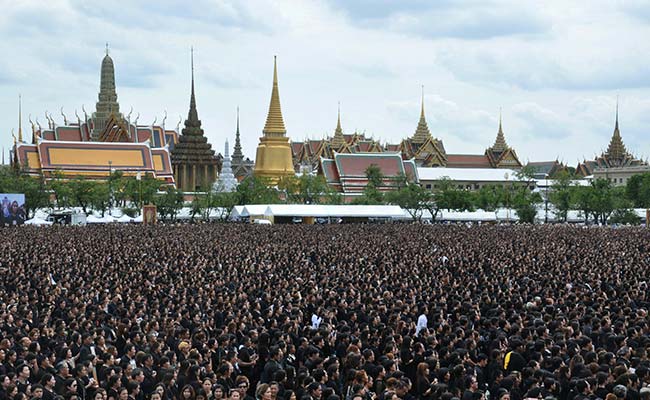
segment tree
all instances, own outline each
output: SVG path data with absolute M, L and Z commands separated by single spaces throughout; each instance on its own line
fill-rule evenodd
M 390 192 L 385 196 L 388 202 L 399 206 L 407 211 L 413 219 L 419 222 L 421 220 L 423 212 L 432 200 L 433 194 L 429 191 L 416 183 L 407 183 L 406 185 Z
M 592 194 L 591 198 L 593 202 L 593 210 L 597 224 L 598 222 L 606 224 L 609 217 L 615 209 L 620 208 L 621 204 L 617 199 L 624 199 L 624 188 L 614 188 L 609 180 L 605 179 L 597 179 L 592 182 Z
M 219 210 L 219 219 L 223 221 L 230 215 L 234 206 L 238 204 L 239 200 L 239 195 L 235 192 L 217 192 L 214 195 L 213 205 Z
M 363 191 L 362 195 L 355 199 L 354 198 L 353 204 L 373 205 L 384 204 L 383 194 L 379 189 L 382 185 L 384 177 L 379 166 L 372 164 L 366 168 L 365 173 L 368 182 L 367 183 Z
M 453 183 L 448 177 L 443 177 L 438 183 L 438 187 L 435 196 L 435 202 L 439 210 L 452 210 L 461 211 L 472 210 L 474 207 L 474 201 L 472 193 L 469 191 L 458 188 Z
M 88 212 L 88 208 L 91 204 L 93 198 L 96 182 L 86 179 L 82 177 L 77 177 L 69 181 L 71 191 L 72 205 L 74 206 L 81 207 L 84 213 L 87 214 Z
M 183 193 L 182 191 L 171 186 L 168 186 L 164 192 L 155 196 L 154 203 L 157 207 L 158 212 L 162 219 L 166 219 L 168 217 L 173 220 L 184 205 Z
M 68 181 L 63 178 L 63 174 L 59 171 L 55 171 L 51 179 L 48 184 L 48 188 L 53 192 L 56 207 L 63 208 L 70 207 L 72 203 L 72 191 Z
M 563 222 L 567 222 L 568 212 L 573 206 L 573 194 L 575 187 L 573 184 L 573 177 L 566 171 L 560 171 L 552 182 L 552 186 L 548 194 L 547 199 L 556 209 L 560 218 Z
M 638 225 L 642 221 L 633 209 L 616 209 L 612 214 L 609 219 L 609 223 L 617 224 L 630 225 Z
M 287 202 L 301 204 L 320 204 L 329 193 L 331 189 L 323 176 L 316 176 L 308 174 L 304 174 L 299 177 L 292 176 L 284 177 L 280 180 L 278 187 L 280 190 L 284 190 L 287 195 Z
M 120 196 L 120 200 L 123 202 L 129 201 L 137 207 L 135 208 L 142 209 L 143 204 L 148 204 L 152 202 L 161 185 L 161 181 L 157 179 L 150 173 L 147 173 L 139 180 L 135 177 L 122 178 L 117 182 L 121 189 L 123 186 L 123 195 Z
M 521 187 L 516 190 L 513 201 L 514 210 L 516 211 L 520 222 L 525 223 L 534 223 L 537 212 L 537 205 L 542 202 L 541 194 L 535 193 L 529 190 L 528 187 Z
M 585 224 L 589 224 L 589 219 L 594 211 L 594 202 L 593 198 L 594 194 L 593 188 L 590 186 L 579 186 L 573 189 L 572 196 L 572 203 L 581 211 L 584 216 L 584 220 Z
M 542 202 L 541 194 L 531 192 L 531 187 L 534 181 L 535 170 L 532 166 L 528 165 L 522 168 L 516 173 L 516 177 L 519 182 L 516 186 L 512 183 L 506 189 L 506 200 L 509 209 L 512 206 L 517 213 L 520 222 L 525 223 L 534 223 L 537 211 L 537 205 Z
M 239 204 L 277 204 L 280 200 L 278 191 L 270 186 L 268 179 L 255 176 L 248 176 L 238 185 L 236 193 L 239 195 Z
M 90 202 L 93 209 L 101 212 L 101 216 L 104 217 L 105 211 L 109 208 L 110 204 L 110 193 L 109 188 L 107 183 L 103 182 L 92 182 L 94 183 L 91 194 Z
M 626 189 L 626 196 L 632 203 L 634 207 L 645 208 L 647 214 L 650 207 L 650 173 L 642 173 L 644 174 L 633 175 L 627 180 Z
M 496 211 L 502 202 L 502 198 L 503 188 L 497 185 L 486 185 L 481 187 L 475 196 L 475 203 L 476 207 L 481 209 L 485 211 Z

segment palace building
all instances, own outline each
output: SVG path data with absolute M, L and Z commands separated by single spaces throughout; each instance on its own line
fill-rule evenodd
M 424 97 L 422 97 L 420 118 L 415 132 L 413 136 L 402 141 L 399 148 L 404 159 L 414 159 L 418 167 L 476 168 L 496 168 L 517 169 L 523 167 L 515 151 L 507 145 L 502 127 L 501 116 L 499 120 L 499 125 L 496 139 L 493 145 L 485 150 L 484 154 L 448 154 L 441 139 L 433 137 L 430 131 L 426 120 L 424 108 Z
M 171 186 L 175 183 L 172 168 L 170 153 L 178 141 L 178 130 L 166 130 L 164 119 L 162 125 L 138 125 L 138 116 L 131 122 L 131 112 L 125 117 L 120 111 L 116 92 L 114 62 L 107 52 L 101 63 L 100 88 L 95 112 L 89 117 L 84 109 L 83 120 L 75 111 L 76 121 L 69 121 L 61 109 L 64 124 L 58 124 L 51 115 L 46 114 L 47 128 L 32 122 L 32 143 L 26 143 L 23 139 L 21 122 L 19 122 L 19 135 L 14 140 L 12 163 L 17 164 L 30 175 L 41 175 L 47 179 L 56 174 L 67 178 L 82 176 L 91 179 L 106 179 L 112 171 L 120 170 L 127 176 L 133 176 L 139 173 L 149 173 Z
M 614 131 L 609 144 L 607 150 L 593 160 L 586 160 L 576 166 L 576 175 L 583 177 L 592 176 L 596 179 L 601 178 L 607 179 L 615 185 L 624 185 L 629 177 L 641 173 L 650 172 L 650 167 L 647 162 L 637 158 L 628 152 L 623 142 L 619 128 L 618 105 L 617 103 Z
M 291 144 L 294 169 L 298 172 L 306 170 L 313 171 L 318 169 L 321 162 L 321 158 L 333 159 L 336 153 L 341 154 L 372 153 L 382 153 L 387 151 L 379 142 L 365 137 L 365 135 L 356 132 L 352 134 L 344 134 L 341 126 L 340 109 L 339 107 L 336 129 L 333 136 L 319 140 L 307 140 L 299 142 L 292 142 Z M 398 151 L 396 147 L 392 151 L 394 152 Z

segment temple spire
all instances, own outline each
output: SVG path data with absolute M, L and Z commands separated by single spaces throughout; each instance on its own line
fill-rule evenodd
M 108 43 L 106 43 L 106 53 L 102 61 L 100 75 L 100 90 L 98 96 L 98 100 L 96 104 L 96 111 L 93 115 L 93 130 L 92 135 L 94 140 L 98 140 L 105 129 L 108 122 L 112 115 L 117 120 L 122 120 L 122 115 L 119 110 L 119 105 L 116 92 L 114 64 L 112 58 L 109 56 Z
M 615 122 L 615 131 L 618 131 L 619 129 L 618 116 L 619 112 L 619 100 L 617 95 L 616 105 Z
M 431 138 L 431 134 L 428 127 L 425 116 L 424 107 L 424 87 L 422 84 L 421 111 L 420 118 L 414 135 L 412 138 L 412 142 L 418 144 L 424 144 L 427 140 Z
M 18 128 L 18 140 L 21 144 L 23 142 L 22 127 L 22 98 L 20 94 L 19 95 L 19 110 L 18 123 L 19 121 Z
M 273 87 L 267 118 L 263 132 L 267 136 L 285 136 L 286 132 L 281 109 L 278 84 L 277 69 L 277 58 L 275 55 L 274 58 Z
M 614 131 L 607 150 L 605 154 L 607 156 L 609 163 L 617 162 L 621 162 L 628 154 L 623 142 L 620 132 L 619 127 L 618 97 L 617 97 L 615 117 L 615 126 Z
M 239 107 L 237 107 L 237 112 L 236 131 L 235 146 L 234 144 L 232 159 L 233 165 L 239 166 L 243 160 L 243 156 L 240 139 L 240 134 L 239 111 Z
M 337 150 L 344 146 L 346 142 L 343 133 L 341 125 L 340 101 L 338 104 L 338 110 L 337 125 L 334 133 L 334 137 L 332 138 L 331 143 L 332 147 Z
M 508 147 L 506 142 L 504 133 L 502 127 L 502 112 L 500 107 L 499 118 L 499 125 L 496 139 L 494 144 L 491 149 L 494 153 L 495 152 L 499 153 L 505 151 Z
M 196 107 L 195 93 L 194 74 L 193 49 L 191 46 L 191 91 L 190 106 L 187 119 L 185 122 L 186 127 L 201 127 L 201 122 L 198 117 L 198 113 Z
M 421 97 L 421 119 L 423 119 L 425 118 L 424 109 L 424 85 L 421 85 L 421 92 L 422 90 Z

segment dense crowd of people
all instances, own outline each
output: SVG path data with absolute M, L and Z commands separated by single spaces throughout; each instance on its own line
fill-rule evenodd
M 648 317 L 649 299 L 650 232 L 640 228 L 611 229 L 558 226 L 488 226 L 386 225 L 269 226 L 214 224 L 210 225 L 159 226 L 27 227 L 4 230 L 0 248 L 0 400 L 399 400 L 519 400 L 532 398 L 566 400 L 650 400 L 650 330 Z

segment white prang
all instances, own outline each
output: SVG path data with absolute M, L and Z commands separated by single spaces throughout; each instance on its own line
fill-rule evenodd
M 227 139 L 225 143 L 225 148 L 224 159 L 223 157 L 221 172 L 217 181 L 215 182 L 214 187 L 215 190 L 221 192 L 231 192 L 235 190 L 238 184 L 238 182 L 234 175 L 232 171 L 231 164 L 231 160 L 229 154 L 229 144 Z

